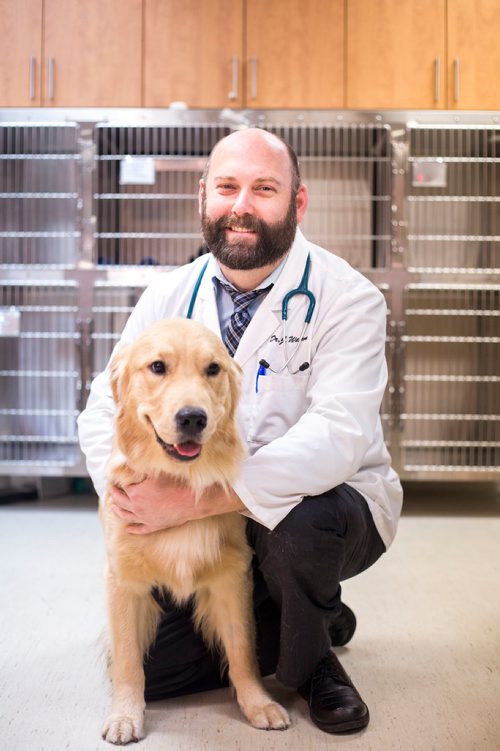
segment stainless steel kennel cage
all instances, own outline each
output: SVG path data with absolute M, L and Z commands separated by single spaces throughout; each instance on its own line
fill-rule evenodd
M 197 202 L 198 179 L 214 142 L 235 128 L 258 124 L 286 138 L 298 152 L 303 178 L 310 188 L 311 206 L 302 228 L 311 240 L 346 258 L 379 286 L 387 300 L 387 350 L 389 381 L 381 412 L 386 440 L 399 473 L 406 479 L 498 479 L 500 459 L 500 322 L 499 121 L 492 113 L 242 112 L 186 111 L 1 110 L 0 121 L 0 475 L 85 475 L 74 422 L 85 402 L 92 377 L 104 367 L 128 315 L 145 287 L 155 276 L 204 252 L 199 226 Z

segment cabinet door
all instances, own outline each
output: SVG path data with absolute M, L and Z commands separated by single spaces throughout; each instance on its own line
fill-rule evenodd
M 0 0 L 0 30 L 2 50 L 0 65 L 0 107 L 11 106 L 21 107 L 40 106 L 42 23 L 42 0 Z
M 43 103 L 47 106 L 137 107 L 141 105 L 142 9 L 142 0 L 45 0 L 43 88 L 44 92 Z
M 445 14 L 445 0 L 370 0 L 347 0 L 347 108 L 364 108 L 437 109 L 446 107 Z
M 247 106 L 254 108 L 337 108 L 343 106 L 344 10 L 344 0 L 309 0 L 305 3 L 301 0 L 247 0 Z
M 243 0 L 145 0 L 145 54 L 144 77 L 144 106 L 149 107 L 165 107 L 175 100 L 184 102 L 190 107 L 242 107 Z
M 498 0 L 448 0 L 448 54 L 449 58 L 448 79 L 448 105 L 450 109 L 474 109 L 495 110 L 500 108 L 500 8 Z

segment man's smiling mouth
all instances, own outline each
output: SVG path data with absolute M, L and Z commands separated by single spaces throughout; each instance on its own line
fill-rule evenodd
M 246 236 L 250 237 L 251 236 L 255 236 L 256 234 L 255 230 L 248 229 L 242 228 L 228 227 L 226 229 L 228 233 L 238 237 Z

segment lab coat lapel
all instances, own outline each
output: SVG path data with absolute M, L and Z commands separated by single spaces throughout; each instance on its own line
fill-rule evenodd
M 277 281 L 256 312 L 244 333 L 235 354 L 234 359 L 242 366 L 265 344 L 272 334 L 282 329 L 282 301 L 287 292 L 298 287 L 303 274 L 308 252 L 307 242 L 299 229 L 297 229 L 296 237 L 284 267 Z

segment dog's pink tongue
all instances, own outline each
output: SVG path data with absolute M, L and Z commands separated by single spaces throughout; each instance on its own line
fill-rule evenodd
M 178 444 L 175 444 L 174 447 L 177 452 L 178 453 L 183 456 L 193 457 L 198 455 L 201 451 L 201 447 L 199 443 L 189 441 Z

